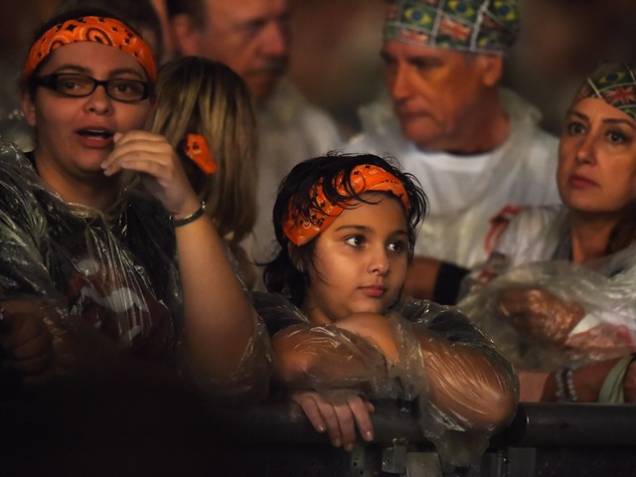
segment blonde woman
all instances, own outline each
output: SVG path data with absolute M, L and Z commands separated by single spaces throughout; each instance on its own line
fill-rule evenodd
M 254 270 L 240 244 L 252 229 L 256 215 L 254 192 L 256 177 L 254 119 L 248 91 L 240 77 L 223 64 L 196 57 L 185 57 L 165 64 L 160 71 L 157 86 L 157 103 L 151 130 L 166 137 L 173 147 L 180 152 L 184 168 L 195 191 L 206 204 L 206 211 L 213 219 L 220 233 L 236 258 L 239 274 L 247 286 L 251 287 L 255 280 Z

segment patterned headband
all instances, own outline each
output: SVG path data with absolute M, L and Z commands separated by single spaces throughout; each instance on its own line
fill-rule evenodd
M 308 216 L 304 215 L 300 210 L 294 209 L 292 205 L 293 201 L 290 201 L 288 215 L 283 227 L 283 231 L 289 240 L 297 246 L 302 246 L 310 241 L 331 225 L 334 220 L 346 209 L 348 203 L 332 204 L 326 197 L 322 184 L 318 183 L 312 189 L 310 196 L 312 204 L 317 204 L 319 208 L 312 206 Z M 366 164 L 357 166 L 351 172 L 350 181 L 353 192 L 358 195 L 369 191 L 391 193 L 400 200 L 405 209 L 409 210 L 409 200 L 403 183 L 392 174 L 378 166 Z M 351 193 L 346 189 L 342 175 L 337 178 L 337 192 L 347 197 Z
M 610 105 L 630 116 L 631 118 L 636 119 L 636 77 L 633 70 L 630 66 L 624 64 L 606 63 L 597 69 L 586 81 L 579 91 L 575 100 L 576 102 L 586 98 L 596 98 L 601 99 Z
M 157 66 L 151 49 L 145 41 L 121 21 L 111 18 L 92 16 L 87 16 L 65 21 L 50 28 L 34 43 L 29 52 L 22 74 L 22 79 L 28 79 L 41 63 L 56 49 L 62 46 L 79 42 L 93 42 L 117 48 L 134 57 L 144 69 L 150 80 L 154 82 L 157 75 Z
M 519 15 L 518 0 L 388 0 L 388 9 L 384 29 L 384 41 L 397 40 L 402 42 L 457 50 L 475 53 L 502 55 L 515 41 L 519 27 Z

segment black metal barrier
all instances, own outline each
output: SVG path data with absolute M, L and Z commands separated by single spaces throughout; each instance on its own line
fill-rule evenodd
M 400 476 L 414 477 L 440 475 L 436 458 L 431 445 L 423 438 L 410 408 L 392 403 L 377 403 L 374 417 L 375 443 L 359 446 L 350 454 L 330 446 L 326 437 L 315 432 L 297 407 L 282 403 L 211 411 L 206 403 L 196 397 L 157 388 L 123 396 L 114 391 L 106 395 L 93 390 L 0 402 L 0 476 L 146 475 L 279 477 Z M 636 476 L 636 406 L 522 404 L 512 424 L 492 439 L 492 444 L 480 464 L 468 469 L 446 469 L 448 475 L 499 477 Z

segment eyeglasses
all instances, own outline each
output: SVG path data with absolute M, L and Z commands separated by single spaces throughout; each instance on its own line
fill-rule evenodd
M 101 81 L 87 75 L 66 73 L 61 73 L 35 77 L 32 80 L 34 85 L 41 86 L 54 91 L 64 96 L 71 97 L 86 97 L 91 95 L 95 91 L 98 86 L 103 86 L 108 96 L 117 101 L 129 103 L 141 101 L 148 98 L 151 92 L 151 87 L 149 83 L 139 80 L 123 78 L 117 78 Z

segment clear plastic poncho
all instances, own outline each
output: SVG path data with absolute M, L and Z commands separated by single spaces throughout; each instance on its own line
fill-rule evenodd
M 166 361 L 176 367 L 182 317 L 182 298 L 175 256 L 175 237 L 167 214 L 159 202 L 132 191 L 106 214 L 87 207 L 66 203 L 42 183 L 31 160 L 12 145 L 0 142 L 0 305 L 10 312 L 41 316 L 53 339 L 57 375 L 95 373 L 106 355 L 96 348 L 104 343 L 114 353 L 129 353 L 139 358 Z M 257 323 L 253 339 L 247 346 L 240 366 L 230 381 L 216 383 L 208 376 L 193 376 L 197 382 L 206 384 L 205 391 L 223 395 L 246 392 L 252 387 L 267 387 L 268 373 L 259 378 L 256 374 L 267 362 L 268 348 L 262 326 Z
M 354 334 L 333 326 L 313 326 L 298 308 L 279 295 L 255 294 L 256 309 L 267 325 L 271 334 L 284 333 L 295 348 L 317 356 L 302 382 L 296 384 L 302 389 L 314 389 L 322 393 L 345 388 L 356 390 L 370 399 L 401 399 L 411 401 L 417 400 L 420 426 L 424 436 L 434 443 L 443 461 L 455 465 L 465 465 L 478 459 L 487 446 L 489 437 L 495 430 L 494 420 L 503 425 L 506 418 L 512 418 L 516 402 L 517 380 L 510 366 L 495 350 L 491 342 L 457 310 L 424 301 L 407 302 L 395 308 L 387 319 L 394 340 L 397 345 L 399 358 L 395 363 L 389 363 L 376 346 Z
M 636 350 L 636 294 L 633 289 L 636 282 L 636 243 L 621 251 L 582 266 L 571 263 L 568 259 L 570 254 L 566 210 L 562 209 L 529 209 L 516 218 L 500 240 L 499 252 L 493 255 L 487 263 L 473 271 L 465 284 L 468 294 L 458 305 L 493 338 L 499 350 L 519 369 L 551 371 L 561 367 L 624 356 Z

